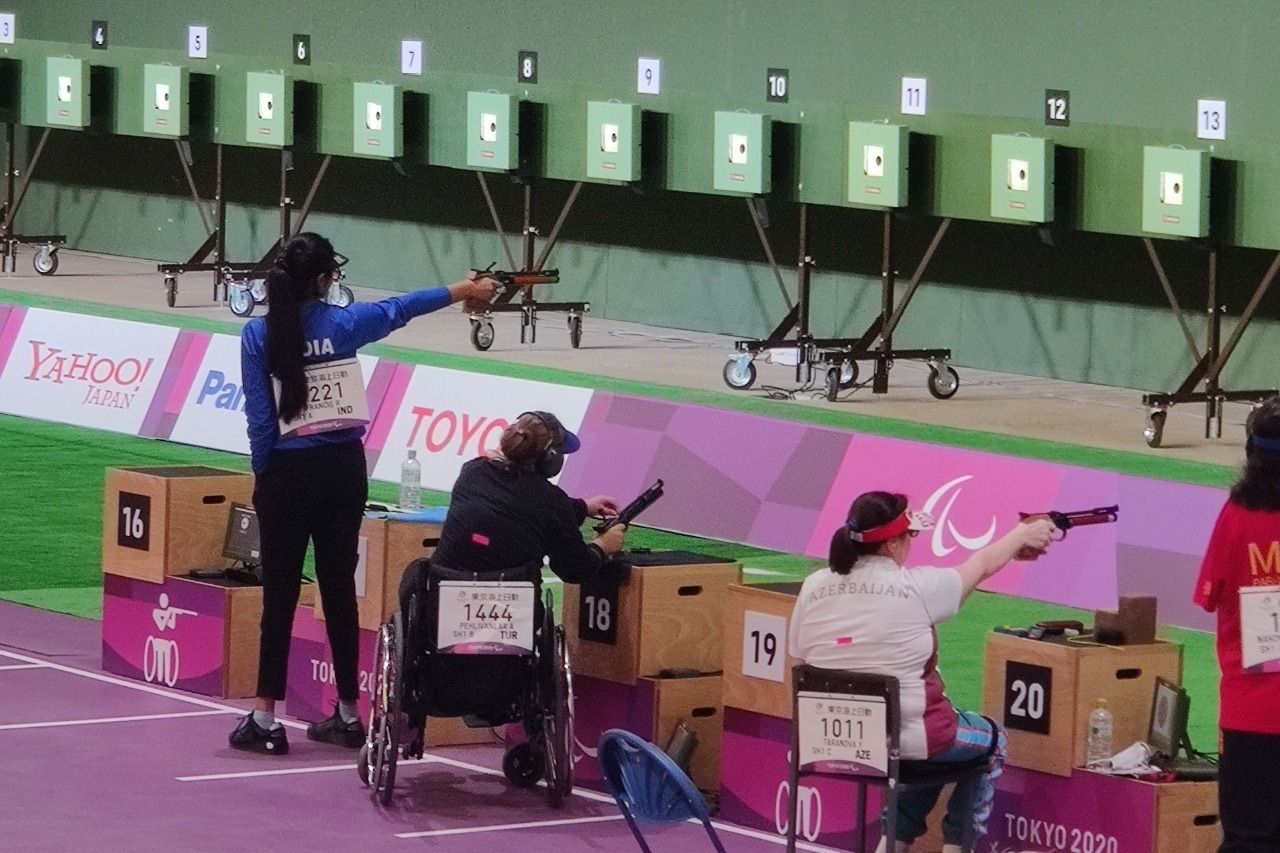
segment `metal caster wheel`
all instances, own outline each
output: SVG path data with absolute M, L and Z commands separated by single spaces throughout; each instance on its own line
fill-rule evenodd
M 927 381 L 927 388 L 932 396 L 941 400 L 949 399 L 955 395 L 959 386 L 959 378 L 957 372 L 948 365 L 930 366 L 930 374 Z
M 38 274 L 47 276 L 55 273 L 58 268 L 59 262 L 56 248 L 50 245 L 47 245 L 37 251 L 33 258 L 33 267 Z
M 534 750 L 528 742 L 516 745 L 506 752 L 503 758 L 502 767 L 504 775 L 511 784 L 520 788 L 531 788 L 543 777 L 545 770 L 545 760 L 541 753 Z
M 842 390 L 847 390 L 853 387 L 857 382 L 859 375 L 859 369 L 856 361 L 851 360 L 847 361 L 842 361 L 839 366 L 838 388 Z
M 333 306 L 344 308 L 350 306 L 354 301 L 354 295 L 351 289 L 345 285 L 340 284 L 336 284 L 331 287 L 328 300 Z
M 370 746 L 366 743 L 360 747 L 357 760 L 357 772 L 360 780 L 366 787 L 370 787 Z
M 177 286 L 177 281 L 175 277 L 170 276 L 166 276 L 164 282 L 166 303 L 168 307 L 172 308 L 176 306 Z
M 472 344 L 475 349 L 482 352 L 489 350 L 493 344 L 495 337 L 494 327 L 490 321 L 486 320 L 477 320 L 472 322 L 470 335 Z
M 568 318 L 569 337 L 572 348 L 576 349 L 580 347 L 582 336 L 582 320 L 581 316 L 571 315 Z
M 1165 422 L 1167 417 L 1167 412 L 1161 409 L 1151 410 L 1147 417 L 1143 432 L 1146 443 L 1153 448 L 1158 448 L 1161 444 Z
M 249 287 L 242 285 L 233 285 L 229 287 L 228 300 L 228 307 L 235 316 L 245 318 L 250 317 L 253 313 L 256 303 Z
M 837 400 L 839 391 L 841 387 L 840 378 L 841 372 L 840 367 L 832 366 L 826 371 L 825 380 L 825 395 L 828 401 L 833 402 Z
M 722 371 L 722 377 L 727 386 L 736 390 L 747 390 L 753 385 L 757 377 L 757 369 L 749 356 L 739 356 L 728 359 Z

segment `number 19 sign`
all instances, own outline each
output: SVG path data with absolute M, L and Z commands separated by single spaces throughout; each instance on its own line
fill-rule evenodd
M 799 768 L 804 771 L 837 773 L 866 776 L 886 776 L 888 771 L 887 712 L 884 700 L 880 697 L 801 692 L 798 697 Z

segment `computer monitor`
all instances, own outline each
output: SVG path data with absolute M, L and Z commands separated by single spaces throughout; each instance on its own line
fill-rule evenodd
M 1189 708 L 1189 695 L 1182 687 L 1166 679 L 1158 677 L 1156 681 L 1147 741 L 1157 755 L 1169 759 L 1177 758 L 1183 745 L 1187 742 L 1187 724 Z
M 224 543 L 223 556 L 237 561 L 245 567 L 255 567 L 261 564 L 259 526 L 255 509 L 247 505 L 232 502 Z

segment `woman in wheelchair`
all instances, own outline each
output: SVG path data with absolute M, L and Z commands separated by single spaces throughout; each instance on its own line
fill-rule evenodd
M 1003 756 L 1003 733 L 995 723 L 975 713 L 957 710 L 947 698 L 937 664 L 938 649 L 935 625 L 954 616 L 970 592 L 983 580 L 994 575 L 1025 548 L 1041 553 L 1048 547 L 1054 527 L 1047 519 L 1018 524 L 1001 538 L 980 549 L 956 568 L 906 567 L 913 537 L 934 525 L 928 514 L 910 511 L 904 495 L 875 491 L 862 494 L 852 502 L 845 524 L 835 531 L 830 542 L 829 565 L 807 577 L 797 598 L 790 625 L 790 654 L 805 663 L 822 668 L 896 676 L 900 684 L 900 758 L 942 763 L 969 762 L 989 754 L 987 771 L 955 786 L 942 825 L 945 853 L 960 851 L 967 823 L 972 822 L 975 836 L 983 834 Z M 911 842 L 925 832 L 925 820 L 942 792 L 940 786 L 905 791 L 898 796 L 896 828 L 897 851 L 909 851 Z
M 611 556 L 623 550 L 625 526 L 609 526 L 587 543 L 580 528 L 589 516 L 616 517 L 619 508 L 612 496 L 573 499 L 549 480 L 561 471 L 565 455 L 579 450 L 579 439 L 550 412 L 525 412 L 504 431 L 497 452 L 465 463 L 454 485 L 438 548 L 430 558 L 411 563 L 399 587 L 401 610 L 394 623 L 403 631 L 400 686 L 388 700 L 402 701 L 411 740 L 405 754 L 421 756 L 423 725 L 427 716 L 460 716 L 477 727 L 523 722 L 529 741 L 507 752 L 503 768 L 512 783 L 531 786 L 547 771 L 548 791 L 554 805 L 568 790 L 569 750 L 569 673 L 564 639 L 540 593 L 543 562 L 564 582 L 579 583 L 604 571 Z M 457 654 L 458 647 L 445 648 L 439 628 L 446 618 L 442 603 L 449 607 L 464 584 L 499 582 L 532 587 L 532 647 L 527 654 Z M 371 763 L 374 790 L 389 800 L 390 784 L 378 777 L 383 757 L 375 720 L 362 761 Z

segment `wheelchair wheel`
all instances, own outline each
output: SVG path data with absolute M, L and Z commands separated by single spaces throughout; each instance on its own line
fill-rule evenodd
M 511 784 L 520 788 L 532 788 L 544 774 L 544 758 L 528 741 L 514 745 L 504 755 L 502 765 L 504 775 Z
M 399 746 L 401 678 L 403 673 L 404 635 L 401 614 L 397 613 L 392 620 L 382 625 L 376 643 L 372 707 L 366 742 L 360 753 L 364 762 L 358 761 L 358 773 L 362 762 L 367 768 L 360 778 L 366 777 L 376 799 L 385 806 L 390 804 L 394 787 Z
M 573 724 L 571 681 L 565 633 L 562 626 L 553 626 L 552 682 L 547 697 L 550 701 L 550 707 L 544 708 L 543 717 L 546 763 L 546 779 L 548 802 L 552 808 L 558 808 L 572 789 L 572 770 Z

